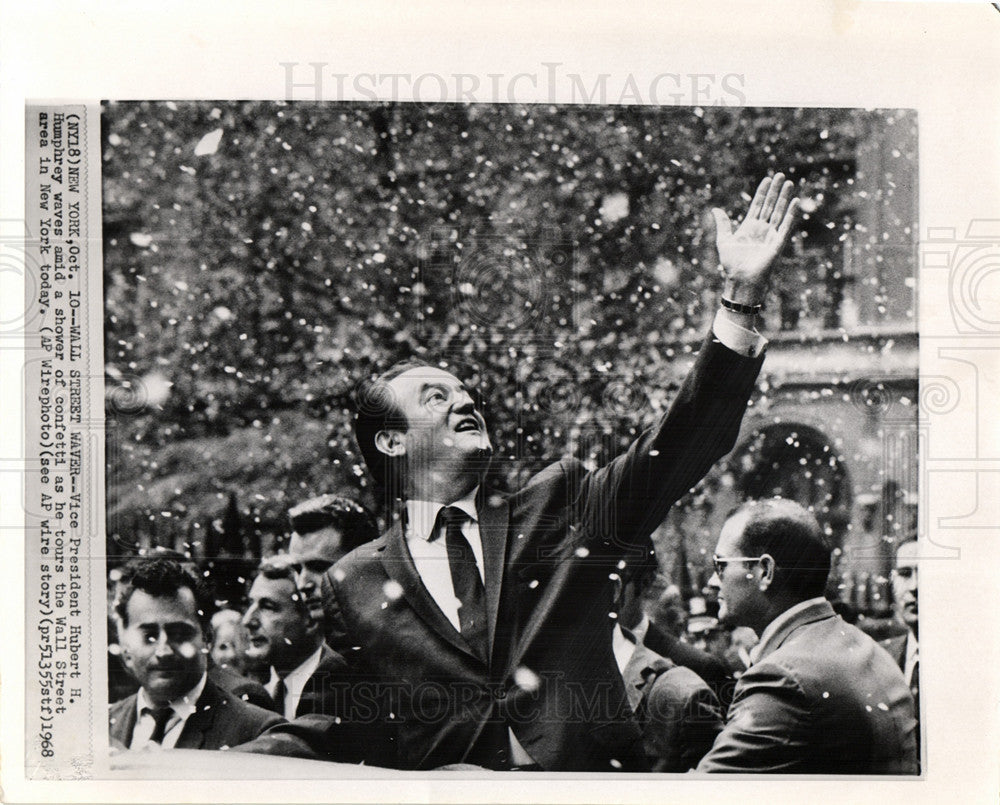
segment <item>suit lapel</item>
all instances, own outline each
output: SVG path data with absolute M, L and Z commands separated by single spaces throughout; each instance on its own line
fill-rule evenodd
M 112 709 L 112 716 L 114 720 L 111 726 L 110 735 L 112 742 L 116 742 L 127 748 L 131 743 L 137 718 L 136 705 L 137 694 L 134 694 Z
M 430 628 L 454 647 L 474 657 L 477 656 L 437 605 L 421 580 L 406 544 L 401 523 L 396 521 L 387 534 L 385 548 L 380 552 L 379 556 L 386 574 L 400 585 L 407 603 Z
M 211 729 L 214 721 L 222 706 L 222 700 L 215 692 L 214 686 L 210 681 L 206 681 L 206 685 L 196 704 L 196 709 L 187 720 L 176 744 L 176 748 L 201 749 L 205 743 L 206 735 Z
M 905 670 L 906 649 L 907 635 L 892 637 L 886 639 L 881 642 L 882 647 L 891 655 L 893 659 L 900 668 Z
M 325 698 L 328 694 L 326 689 L 335 675 L 346 666 L 340 655 L 336 653 L 324 642 L 321 646 L 321 650 L 319 662 L 315 670 L 304 684 L 294 715 L 298 717 L 309 714 L 320 714 L 324 712 Z
M 621 674 L 624 682 L 628 701 L 632 710 L 636 711 L 641 703 L 642 691 L 646 681 L 643 673 L 647 665 L 647 660 L 653 653 L 639 643 L 632 654 Z
M 507 548 L 507 534 L 509 515 L 509 505 L 506 500 L 497 495 L 488 498 L 482 494 L 478 507 L 480 519 L 479 525 L 484 557 L 484 584 L 487 608 L 488 640 L 491 657 L 497 656 L 496 627 L 505 567 Z

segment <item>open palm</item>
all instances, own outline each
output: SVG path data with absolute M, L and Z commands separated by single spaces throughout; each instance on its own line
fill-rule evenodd
M 716 225 L 716 240 L 720 261 L 728 279 L 738 287 L 750 289 L 761 293 L 769 280 L 773 264 L 788 239 L 799 209 L 799 200 L 791 198 L 794 187 L 792 181 L 785 181 L 782 172 L 771 178 L 763 179 L 757 189 L 746 215 L 735 231 L 727 213 L 717 208 L 712 210 Z

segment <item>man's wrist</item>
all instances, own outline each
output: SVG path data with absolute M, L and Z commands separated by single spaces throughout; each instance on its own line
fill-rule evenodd
M 758 322 L 758 318 L 757 314 L 741 313 L 733 310 L 722 305 L 717 313 L 719 315 L 732 323 L 749 331 L 756 331 L 756 326 Z
M 766 282 L 749 282 L 727 277 L 723 289 L 723 297 L 736 305 L 754 307 L 762 305 L 766 294 Z
M 743 315 L 756 316 L 761 313 L 763 306 L 760 304 L 755 304 L 749 305 L 737 303 L 729 299 L 723 294 L 720 299 L 720 303 L 723 308 L 732 312 Z

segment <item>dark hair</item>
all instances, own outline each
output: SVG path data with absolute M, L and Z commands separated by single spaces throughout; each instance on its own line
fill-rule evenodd
M 300 535 L 306 535 L 327 527 L 337 528 L 341 534 L 341 547 L 345 553 L 378 537 L 379 533 L 375 516 L 363 505 L 349 498 L 326 494 L 305 501 L 291 508 L 288 512 L 292 529 Z
M 408 359 L 396 363 L 380 375 L 361 381 L 355 393 L 356 416 L 354 427 L 355 438 L 370 473 L 375 481 L 377 492 L 382 492 L 389 500 L 402 495 L 401 480 L 398 461 L 391 461 L 376 447 L 375 438 L 380 431 L 391 428 L 407 428 L 406 418 L 395 398 L 395 394 L 388 385 L 389 381 L 411 369 L 431 366 L 428 362 L 412 359 Z
M 776 562 L 775 580 L 770 592 L 786 592 L 801 600 L 823 595 L 831 567 L 831 547 L 815 516 L 798 503 L 787 499 L 774 498 L 748 502 L 737 508 L 737 514 L 749 512 L 740 540 L 741 547 L 746 556 L 770 555 Z
M 295 604 L 297 609 L 303 616 L 312 617 L 303 596 L 299 594 L 296 580 L 294 559 L 287 554 L 279 554 L 267 558 L 261 561 L 257 569 L 257 575 L 270 580 L 286 580 L 291 583 L 294 591 L 291 599 Z
M 897 572 L 896 565 L 898 561 L 898 554 L 900 549 L 906 545 L 918 542 L 918 535 L 914 532 L 909 532 L 902 537 L 895 545 L 893 550 L 892 569 L 890 572 L 890 577 Z M 892 583 L 887 585 L 886 593 L 887 595 L 887 603 L 891 606 L 897 603 Z
M 286 579 L 295 583 L 295 563 L 292 557 L 287 554 L 278 554 L 266 558 L 261 561 L 257 568 L 257 575 L 262 575 L 266 578 L 275 580 L 282 579 Z
M 204 636 L 209 637 L 211 633 L 210 621 L 215 609 L 214 601 L 206 584 L 177 560 L 161 556 L 130 560 L 120 571 L 121 591 L 114 605 L 115 611 L 124 627 L 128 627 L 128 604 L 135 590 L 139 590 L 153 597 L 175 597 L 183 587 L 191 590 L 195 600 L 197 614 Z

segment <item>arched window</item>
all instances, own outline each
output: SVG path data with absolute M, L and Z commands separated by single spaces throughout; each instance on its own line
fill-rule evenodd
M 851 487 L 847 471 L 831 439 L 813 427 L 795 423 L 783 423 L 765 427 L 735 451 L 729 463 L 729 470 L 735 481 L 734 485 L 741 499 L 758 499 L 779 496 L 794 500 L 812 509 L 837 546 L 841 546 L 850 521 L 851 501 Z

